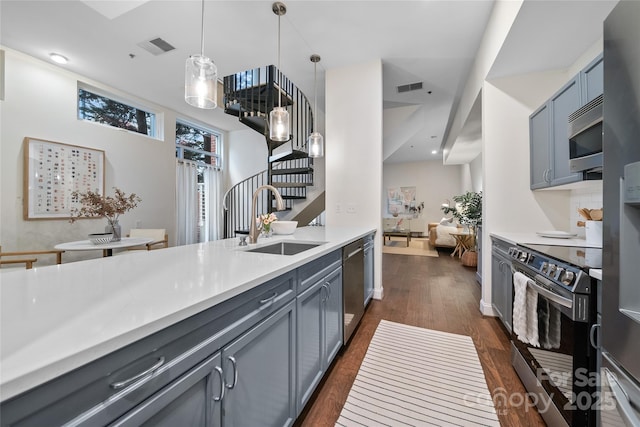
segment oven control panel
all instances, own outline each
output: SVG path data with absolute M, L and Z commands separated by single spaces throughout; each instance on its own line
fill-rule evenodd
M 560 263 L 552 259 L 519 247 L 511 247 L 508 252 L 511 258 L 518 262 L 526 265 L 540 274 L 556 282 L 568 287 L 572 287 L 578 274 L 575 268 L 563 263 Z

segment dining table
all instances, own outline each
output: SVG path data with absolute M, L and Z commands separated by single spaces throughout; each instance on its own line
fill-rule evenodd
M 83 240 L 61 243 L 54 246 L 54 249 L 68 251 L 78 251 L 101 250 L 103 251 L 103 257 L 113 256 L 113 249 L 122 249 L 144 245 L 153 241 L 153 238 L 141 237 L 123 237 L 118 241 L 112 241 L 107 243 L 95 244 L 88 240 Z

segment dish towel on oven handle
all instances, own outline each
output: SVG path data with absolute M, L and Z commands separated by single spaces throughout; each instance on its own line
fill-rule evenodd
M 523 274 L 519 272 L 515 272 L 513 276 L 514 290 L 514 299 L 512 315 L 513 317 L 513 325 L 512 323 L 513 330 L 519 340 L 527 345 L 528 341 L 527 335 L 527 288 L 528 278 Z
M 534 290 L 528 287 L 528 277 L 520 272 L 515 272 L 513 277 L 514 285 L 513 325 L 513 330 L 519 340 L 524 343 L 539 347 L 538 320 L 537 308 L 538 302 L 538 293 Z

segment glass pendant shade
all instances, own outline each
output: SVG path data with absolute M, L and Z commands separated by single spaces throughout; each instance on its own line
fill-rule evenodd
M 201 55 L 192 55 L 186 60 L 185 81 L 185 101 L 192 106 L 203 109 L 213 109 L 217 107 L 217 67 L 208 57 Z
M 309 157 L 314 158 L 323 157 L 324 153 L 324 139 L 322 135 L 318 132 L 312 132 L 308 138 L 308 148 L 309 154 L 308 152 Z
M 270 139 L 274 141 L 288 141 L 290 138 L 289 131 L 290 133 L 290 117 L 288 112 L 285 107 L 276 107 L 270 112 L 269 117 Z

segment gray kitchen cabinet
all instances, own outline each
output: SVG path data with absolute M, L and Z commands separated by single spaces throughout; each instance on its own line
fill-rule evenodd
M 583 104 L 585 104 L 596 98 L 603 93 L 604 86 L 603 63 L 603 55 L 601 54 L 582 70 L 580 74 Z
M 296 389 L 295 378 L 296 302 L 292 301 L 277 312 L 222 349 L 223 370 L 225 375 L 226 392 L 222 402 L 222 426 L 285 426 L 292 425 L 296 417 Z
M 549 149 L 551 136 L 550 127 L 550 110 L 548 104 L 544 104 L 529 117 L 530 124 L 529 128 L 530 138 L 530 181 L 532 190 L 549 186 L 548 177 L 550 160 L 549 159 L 550 153 Z
M 502 322 L 510 333 L 512 330 L 512 315 L 513 293 L 513 278 L 511 270 L 511 261 L 508 254 L 509 243 L 494 238 L 492 242 L 492 260 L 491 264 L 492 272 L 491 278 L 492 284 L 492 303 L 494 308 Z
M 205 368 L 196 368 L 205 360 L 211 357 L 223 347 L 289 303 L 294 305 L 298 271 L 291 271 L 147 337 L 7 401 L 2 403 L 0 419 L 2 426 L 36 426 L 51 425 L 82 426 L 110 425 L 115 422 L 131 425 L 127 417 L 132 416 L 134 420 L 152 416 L 155 406 L 146 406 L 150 401 L 175 402 L 170 405 L 179 413 L 182 407 L 199 407 L 197 393 L 203 394 L 206 382 L 216 381 Z M 183 397 L 179 395 L 180 391 L 194 379 L 198 379 Z M 157 415 L 152 419 L 159 420 L 163 415 Z
M 550 99 L 551 124 L 551 136 L 550 147 L 551 151 L 550 160 L 550 169 L 548 179 L 550 186 L 561 185 L 582 180 L 582 173 L 571 173 L 569 164 L 568 116 L 581 106 L 581 96 L 579 80 L 577 75 Z
M 220 403 L 225 391 L 225 385 L 223 381 L 223 372 L 221 368 L 221 353 L 218 352 L 145 401 L 116 422 L 111 425 L 115 427 L 143 426 L 170 427 L 185 425 L 196 427 L 219 426 L 221 421 Z
M 541 107 L 530 116 L 531 190 L 565 184 L 582 180 L 582 173 L 571 173 L 569 169 L 569 146 L 567 130 L 568 126 L 568 116 L 580 106 L 580 88 L 578 75 L 562 88 Z
M 563 185 L 583 180 L 583 173 L 570 173 L 569 161 L 568 116 L 602 93 L 603 87 L 602 56 L 599 56 L 580 72 L 576 75 L 530 116 L 530 186 L 532 190 Z
M 306 404 L 342 345 L 342 268 L 339 261 L 331 266 L 333 270 L 298 295 L 297 302 L 297 388 L 297 412 L 300 413 Z M 327 268 L 321 271 L 326 272 Z
M 374 290 L 374 276 L 375 272 L 374 255 L 374 251 L 375 245 L 374 241 L 375 233 L 372 233 L 364 238 L 364 302 L 365 306 L 369 303 L 373 296 Z

